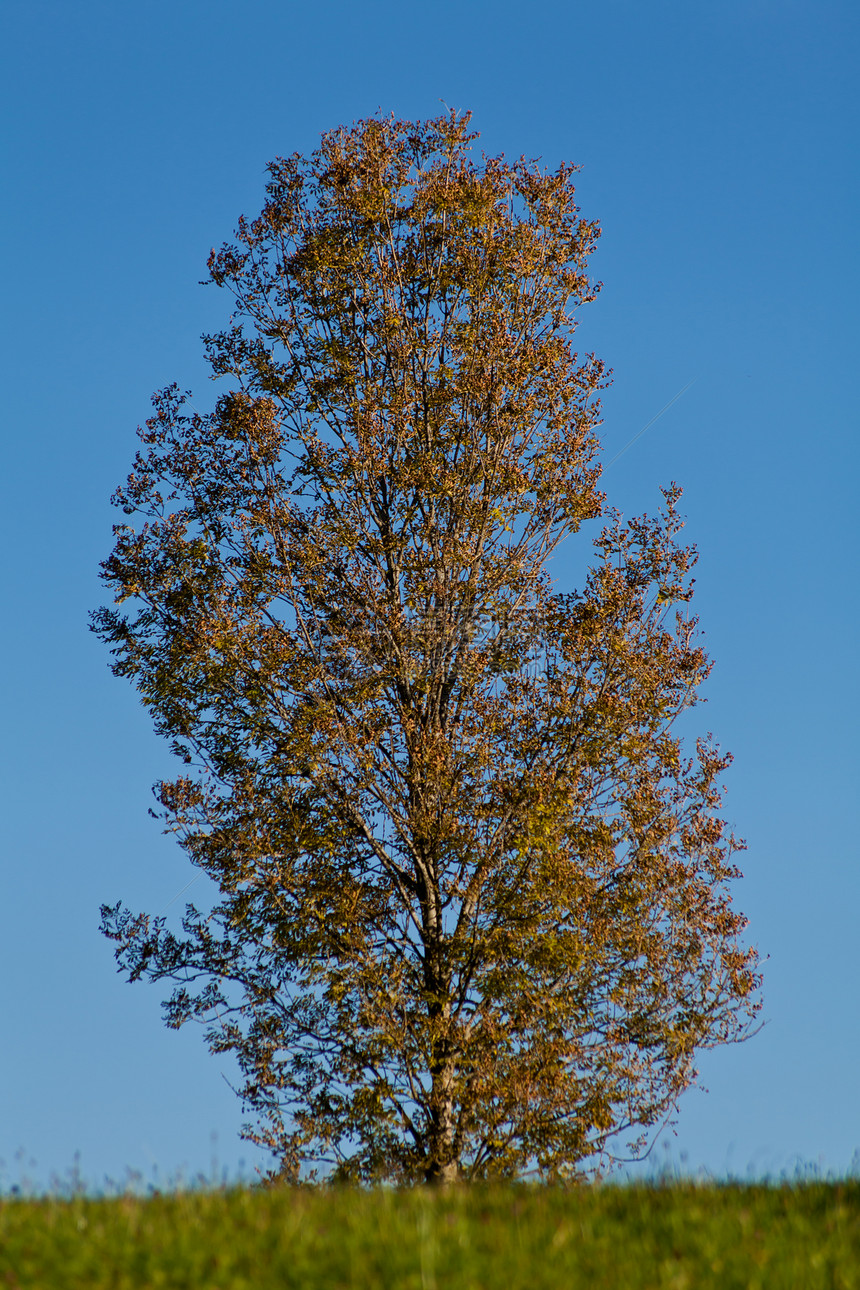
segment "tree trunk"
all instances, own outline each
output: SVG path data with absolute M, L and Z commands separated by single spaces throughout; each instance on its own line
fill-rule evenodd
M 425 1181 L 431 1184 L 445 1186 L 456 1182 L 459 1176 L 459 1162 L 454 1154 L 455 1122 L 453 1102 L 453 1064 L 447 1041 L 438 1041 L 432 1066 L 431 1124 L 429 1136 L 427 1166 L 425 1173 Z

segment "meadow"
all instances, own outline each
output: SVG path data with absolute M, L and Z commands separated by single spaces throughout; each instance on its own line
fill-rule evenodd
M 567 1189 L 516 1186 L 428 1191 L 234 1188 L 106 1197 L 3 1197 L 0 1201 L 0 1286 L 5 1290 L 102 1290 L 156 1289 L 266 1290 L 270 1287 L 304 1290 L 527 1290 L 664 1289 L 860 1290 L 860 1180 L 798 1182 L 791 1184 L 696 1183 L 677 1180 L 649 1184 L 580 1186 Z

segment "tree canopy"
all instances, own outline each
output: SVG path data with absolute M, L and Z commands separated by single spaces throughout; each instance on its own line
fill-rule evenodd
M 671 484 L 657 513 L 624 521 L 598 491 L 601 361 L 573 351 L 574 312 L 598 293 L 586 267 L 600 230 L 575 205 L 574 167 L 474 156 L 468 114 L 420 122 L 371 119 L 325 134 L 317 151 L 272 162 L 264 210 L 209 259 L 210 280 L 233 296 L 229 327 L 205 339 L 213 374 L 228 386 L 211 412 L 198 412 L 174 385 L 157 394 L 131 474 L 114 499 L 132 521 L 120 524 L 102 574 L 121 607 L 100 609 L 93 623 L 185 768 L 155 788 L 165 825 L 220 891 L 213 909 L 187 908 L 181 931 L 117 905 L 103 907 L 103 926 L 129 979 L 171 980 L 167 1024 L 202 1019 L 211 1049 L 237 1060 L 249 1138 L 274 1153 L 274 1174 L 403 1181 L 575 1175 L 621 1134 L 645 1141 L 694 1078 L 696 1051 L 746 1036 L 759 1009 L 757 960 L 728 894 L 740 846 L 720 817 L 725 756 L 708 737 L 687 751 L 673 726 L 710 671 L 689 612 L 695 551 L 680 542 L 679 489 Z M 547 566 L 558 545 L 598 518 L 581 587 L 556 591 Z

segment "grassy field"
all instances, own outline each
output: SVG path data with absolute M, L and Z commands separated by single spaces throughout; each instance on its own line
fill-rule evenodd
M 860 1290 L 860 1180 L 787 1186 L 684 1184 L 584 1187 L 565 1191 L 518 1187 L 431 1193 L 243 1189 L 102 1199 L 3 1199 L 0 1203 L 0 1288 L 37 1287 L 41 1290 L 169 1288 L 355 1290 L 550 1290 L 714 1287 Z

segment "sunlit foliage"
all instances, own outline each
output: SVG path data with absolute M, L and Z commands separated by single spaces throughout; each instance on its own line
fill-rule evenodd
M 375 118 L 325 135 L 316 153 L 273 162 L 264 210 L 208 261 L 212 281 L 234 297 L 231 326 L 206 340 L 213 373 L 230 385 L 211 413 L 198 413 L 174 386 L 158 394 L 131 476 L 115 497 L 131 522 L 120 526 L 103 575 L 124 609 L 101 609 L 94 624 L 187 770 L 156 788 L 166 825 L 221 891 L 213 911 L 188 909 L 180 935 L 155 918 L 105 906 L 104 926 L 130 979 L 173 980 L 167 1023 L 203 1018 L 211 1048 L 238 1060 L 251 1138 L 274 1152 L 276 1172 L 404 1181 L 577 1172 L 621 1132 L 645 1133 L 664 1118 L 693 1078 L 696 1050 L 745 1036 L 758 1009 L 756 960 L 727 894 L 738 846 L 720 820 L 720 776 L 729 760 L 707 739 L 686 753 L 672 727 L 710 670 L 688 613 L 694 552 L 679 542 L 678 487 L 667 487 L 660 513 L 623 523 L 598 492 L 599 359 L 572 351 L 573 311 L 596 296 L 585 265 L 600 230 L 574 204 L 574 167 L 474 157 L 468 117 L 452 113 L 422 124 Z M 589 576 L 569 595 L 555 591 L 546 564 L 560 543 L 600 516 Z

